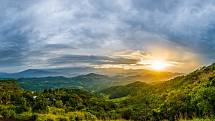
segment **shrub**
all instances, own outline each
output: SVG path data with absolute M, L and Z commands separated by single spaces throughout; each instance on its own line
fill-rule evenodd
M 1 112 L 1 114 L 3 117 L 3 118 L 7 119 L 11 118 L 15 118 L 16 114 L 15 111 L 11 110 L 5 110 Z

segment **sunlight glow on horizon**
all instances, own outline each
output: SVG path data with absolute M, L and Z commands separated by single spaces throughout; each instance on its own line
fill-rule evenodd
M 173 66 L 170 62 L 163 60 L 159 59 L 149 60 L 145 61 L 147 60 L 143 60 L 141 59 L 139 63 L 140 64 L 146 65 L 148 68 L 149 69 L 159 71 L 166 70 L 168 67 Z
M 175 65 L 170 62 L 163 60 L 156 59 L 154 60 L 147 60 L 141 59 L 140 61 L 135 64 L 109 64 L 97 65 L 93 65 L 94 68 L 106 69 L 111 68 L 119 68 L 127 70 L 130 69 L 135 69 L 133 70 L 140 69 L 145 69 L 157 71 L 166 71 L 169 69 L 167 68 Z
M 153 70 L 156 70 L 158 71 L 166 69 L 169 65 L 167 62 L 158 60 L 154 60 L 153 62 L 152 60 L 151 67 Z

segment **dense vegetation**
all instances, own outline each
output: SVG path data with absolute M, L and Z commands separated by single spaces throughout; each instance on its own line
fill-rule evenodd
M 38 93 L 30 91 L 25 91 L 20 88 L 16 85 L 15 81 L 1 81 L 0 86 L 0 115 L 2 119 L 6 120 L 10 120 L 14 119 L 19 120 L 50 120 L 48 121 L 54 120 L 58 120 L 62 121 L 67 120 L 96 120 L 97 118 L 102 119 L 106 119 L 111 116 L 112 111 L 116 109 L 118 105 L 114 104 L 113 102 L 104 100 L 101 96 L 82 90 L 76 89 L 53 89 L 45 90 L 42 92 L 38 92 Z M 111 118 L 116 118 L 115 116 Z
M 210 65 L 212 66 L 204 67 L 189 74 L 184 76 L 180 76 L 165 82 L 156 84 L 147 84 L 143 82 L 137 82 L 122 86 L 116 86 L 108 88 L 98 92 L 90 92 L 83 89 L 71 89 L 67 88 L 53 89 L 48 89 L 41 92 L 33 92 L 24 90 L 17 85 L 15 81 L 7 81 L 5 80 L 0 82 L 0 118 L 6 120 L 45 120 L 49 121 L 54 120 L 64 121 L 75 120 L 114 120 L 118 119 L 131 120 L 150 120 L 154 121 L 167 120 L 171 121 L 185 119 L 192 119 L 199 120 L 197 118 L 210 120 L 214 119 L 215 109 L 215 64 Z

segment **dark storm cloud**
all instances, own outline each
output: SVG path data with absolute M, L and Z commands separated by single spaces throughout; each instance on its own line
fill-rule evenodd
M 48 44 L 43 47 L 47 50 L 51 50 L 62 49 L 77 49 L 74 47 L 69 45 L 61 44 Z
M 66 56 L 56 57 L 58 58 L 53 58 L 49 60 L 48 60 L 50 64 L 56 65 L 67 64 L 81 63 L 96 64 L 132 64 L 137 62 L 138 60 L 133 59 L 119 58 L 113 58 L 105 56 L 96 56 L 90 55 L 92 56 L 82 55 L 64 55 Z
M 23 61 L 25 61 L 24 57 L 29 48 L 29 44 L 25 35 L 27 34 L 25 32 L 21 32 L 21 30 L 17 29 L 20 27 L 16 25 L 15 26 L 11 26 L 6 29 L 5 30 L 0 32 L 0 43 L 1 41 L 0 48 L 0 65 L 3 66 L 11 66 L 23 64 Z
M 9 67 L 14 71 L 18 65 L 24 67 L 29 65 L 37 67 L 47 65 L 51 65 L 78 62 L 95 64 L 96 63 L 128 63 L 136 62 L 120 58 L 117 59 L 107 56 L 114 52 L 127 49 L 132 50 L 142 50 L 147 47 L 159 43 L 165 45 L 183 48 L 193 53 L 199 54 L 207 60 L 215 60 L 215 38 L 214 34 L 215 28 L 215 1 L 211 0 L 207 0 L 203 1 L 199 0 L 159 0 L 155 1 L 149 0 L 86 0 L 79 1 L 73 0 L 13 0 L 1 0 L 0 9 L 0 66 Z M 75 55 L 82 55 L 80 56 L 73 56 Z M 86 56 L 88 55 L 95 55 L 93 56 Z

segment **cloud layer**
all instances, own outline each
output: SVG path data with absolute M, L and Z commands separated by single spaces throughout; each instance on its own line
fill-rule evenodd
M 85 0 L 78 1 L 74 0 L 18 0 L 2 0 L 0 7 L 0 63 L 1 71 L 12 71 L 23 70 L 29 68 L 44 68 L 62 66 L 88 66 L 92 64 L 124 64 L 137 63 L 137 59 L 125 57 L 115 57 L 114 53 L 121 51 L 129 51 L 145 53 L 147 55 L 159 56 L 162 50 L 168 55 L 168 51 L 173 51 L 171 56 L 168 56 L 168 60 L 184 63 L 195 63 L 195 66 L 201 63 L 209 63 L 215 60 L 215 38 L 214 34 L 215 26 L 215 1 L 211 0 L 159 0 L 155 1 L 147 0 Z M 155 52 L 156 48 L 160 49 Z M 200 60 L 197 63 L 196 59 Z

